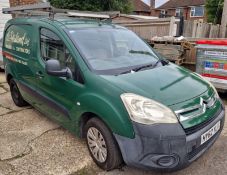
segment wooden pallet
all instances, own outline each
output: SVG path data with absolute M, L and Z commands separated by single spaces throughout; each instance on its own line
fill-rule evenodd
M 168 58 L 166 59 L 173 63 L 179 65 L 181 65 L 185 63 L 185 59 L 184 58 L 172 59 L 168 59 Z

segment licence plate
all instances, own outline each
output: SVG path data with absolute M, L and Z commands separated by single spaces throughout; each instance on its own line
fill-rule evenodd
M 201 136 L 201 146 L 203 144 L 213 137 L 220 129 L 220 121 L 217 123 L 210 129 L 202 135 Z

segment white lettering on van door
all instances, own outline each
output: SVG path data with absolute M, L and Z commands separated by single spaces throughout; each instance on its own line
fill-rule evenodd
M 26 33 L 25 33 L 22 35 L 21 35 L 17 32 L 16 34 L 14 31 L 10 31 L 7 35 L 6 38 L 6 42 L 10 42 L 20 44 L 22 46 L 27 46 L 27 48 L 30 44 L 30 39 L 28 38 Z
M 30 48 L 29 50 L 30 43 L 30 39 L 27 35 L 26 33 L 19 34 L 21 33 L 18 32 L 11 31 L 6 34 L 5 47 L 12 50 L 16 50 L 15 51 L 27 54 L 30 54 Z M 20 46 L 13 46 L 13 44 L 17 44 Z

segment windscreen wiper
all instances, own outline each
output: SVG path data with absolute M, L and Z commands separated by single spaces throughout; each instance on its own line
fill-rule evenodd
M 155 50 L 152 51 L 157 55 L 158 60 L 154 65 L 155 68 L 160 62 L 164 65 L 163 66 L 170 64 L 169 63 L 169 61 L 165 59 L 164 58 L 162 55 Z
M 129 53 L 136 54 L 141 54 L 148 55 L 153 57 L 155 56 L 151 53 L 146 51 L 144 51 L 130 50 Z
M 154 64 L 153 68 L 154 68 L 160 63 L 162 63 L 163 67 L 164 66 L 169 64 L 169 62 L 170 61 L 166 60 L 159 58 L 157 62 Z
M 135 68 L 125 71 L 121 72 L 118 74 L 116 76 L 124 74 L 137 72 L 141 70 L 147 68 L 151 68 L 149 67 L 153 68 L 156 67 L 159 62 L 161 62 L 161 60 L 158 60 L 155 64 L 151 64 L 143 65 L 137 68 Z
M 169 63 L 169 62 L 159 58 L 157 62 L 154 63 L 156 64 L 149 64 L 141 66 L 132 70 L 135 72 L 137 72 L 141 70 L 146 68 L 150 68 L 150 66 L 152 70 L 153 68 L 157 67 L 158 64 L 161 63 L 164 65 L 170 64 Z
M 114 76 L 116 76 L 124 74 L 136 72 L 134 70 L 130 69 L 131 70 L 124 71 L 119 73 Z
M 144 65 L 137 68 L 133 69 L 133 71 L 137 72 L 143 69 L 151 67 L 152 68 L 155 66 L 152 64 L 146 64 L 148 65 Z
M 153 63 L 155 64 L 150 64 L 139 66 L 141 67 L 136 68 L 121 72 L 115 76 L 117 76 L 123 74 L 131 73 L 140 71 L 141 70 L 146 68 L 150 68 L 151 67 L 152 69 L 156 67 L 157 67 L 158 64 L 161 63 L 164 65 L 168 65 L 169 63 L 170 62 L 164 59 L 158 58 L 157 62 Z M 143 51 L 139 51 L 131 50 L 128 52 L 138 54 L 144 54 L 152 56 L 155 56 L 149 52 Z
M 152 68 L 155 68 L 158 64 L 162 62 L 162 59 L 158 59 L 158 61 L 154 64 Z

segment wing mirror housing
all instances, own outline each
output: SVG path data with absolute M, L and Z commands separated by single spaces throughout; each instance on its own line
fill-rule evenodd
M 60 62 L 57 60 L 50 59 L 52 60 L 48 60 L 46 63 L 45 70 L 46 68 L 46 73 L 49 75 L 60 77 L 65 77 L 69 79 L 72 79 L 73 75 L 72 77 L 72 73 L 71 70 L 67 67 L 63 69 L 61 69 Z

